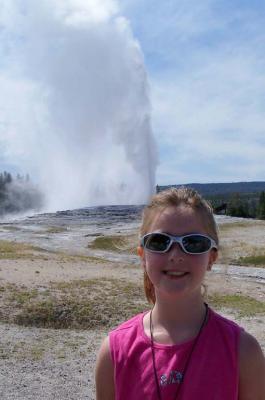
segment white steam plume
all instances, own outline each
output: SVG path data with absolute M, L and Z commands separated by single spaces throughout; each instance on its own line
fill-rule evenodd
M 23 0 L 0 0 L 0 158 L 11 164 L 15 164 L 39 181 L 46 194 L 49 209 L 59 209 L 100 204 L 129 204 L 145 202 L 154 189 L 157 160 L 156 148 L 150 125 L 150 108 L 146 75 L 141 51 L 137 42 L 133 37 L 127 20 L 120 15 L 117 2 L 109 0 Z

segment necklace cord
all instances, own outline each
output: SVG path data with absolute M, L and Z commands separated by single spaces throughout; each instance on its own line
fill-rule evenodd
M 151 309 L 150 314 L 150 327 L 151 345 L 152 357 L 154 374 L 155 378 L 157 393 L 159 400 L 162 400 L 161 395 L 158 379 L 156 367 L 155 356 L 154 348 L 153 331 L 152 317 L 152 313 L 153 309 Z
M 209 312 L 209 308 L 207 303 L 204 303 L 206 309 L 204 318 L 199 330 L 199 331 L 195 339 L 191 350 L 185 363 L 184 370 L 183 368 L 182 378 L 177 387 L 177 390 L 175 396 L 175 400 L 177 399 L 179 393 L 182 386 L 181 385 L 183 381 L 189 365 L 193 353 L 201 335 L 203 329 L 206 324 L 208 317 Z M 162 400 L 162 398 L 158 380 L 156 365 L 154 347 L 153 331 L 152 314 L 153 309 L 151 309 L 150 314 L 150 327 L 151 345 L 152 357 L 154 374 L 155 378 L 156 385 L 158 398 L 160 400 Z

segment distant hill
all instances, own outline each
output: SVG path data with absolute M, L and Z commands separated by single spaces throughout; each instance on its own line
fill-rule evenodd
M 171 187 L 175 187 L 177 188 L 182 186 L 194 188 L 197 191 L 204 196 L 227 195 L 234 193 L 247 194 L 259 193 L 265 190 L 265 181 L 259 181 L 257 182 L 242 182 L 220 183 L 193 183 L 178 185 L 167 185 L 163 186 L 157 185 L 157 191 L 164 190 Z

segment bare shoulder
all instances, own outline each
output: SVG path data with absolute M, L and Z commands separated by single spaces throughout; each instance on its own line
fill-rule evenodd
M 257 340 L 253 336 L 246 332 L 242 330 L 240 340 L 240 354 L 239 365 L 240 369 L 239 386 L 239 400 L 265 400 L 265 359 L 261 348 Z
M 96 400 L 115 400 L 114 375 L 114 369 L 110 351 L 109 337 L 106 337 L 103 342 L 98 353 L 95 372 L 96 388 Z

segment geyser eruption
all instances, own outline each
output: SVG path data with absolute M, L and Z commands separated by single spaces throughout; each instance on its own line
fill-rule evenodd
M 110 0 L 45 0 L 37 1 L 0 0 L 0 82 L 1 86 L 0 101 L 1 116 L 0 127 L 0 160 L 17 165 L 38 181 L 45 192 L 49 209 L 60 209 L 101 204 L 135 204 L 145 202 L 154 188 L 157 159 L 156 148 L 150 125 L 150 108 L 146 75 L 141 51 L 137 42 L 133 37 L 127 20 L 120 15 L 117 4 Z

